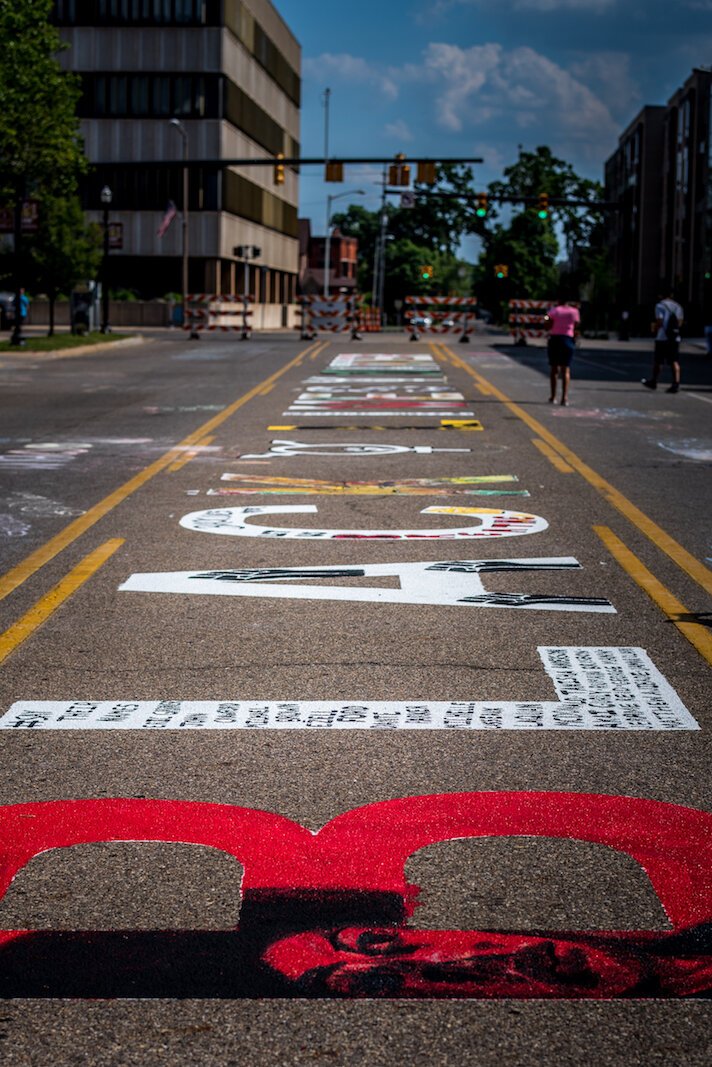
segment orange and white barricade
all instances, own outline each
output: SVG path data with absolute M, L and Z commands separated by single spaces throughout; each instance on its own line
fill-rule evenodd
M 319 295 L 303 295 L 298 298 L 301 311 L 301 321 L 299 327 L 302 340 L 315 339 L 319 331 L 334 332 L 334 333 L 350 331 L 352 340 L 361 339 L 358 332 L 359 322 L 356 296 L 341 296 L 327 297 Z
M 248 340 L 252 329 L 249 318 L 252 314 L 252 297 L 247 295 L 198 293 L 196 294 L 187 294 L 183 329 L 190 331 L 191 338 L 198 338 L 203 331 L 240 331 L 241 340 Z
M 555 300 L 511 299 L 509 303 L 509 328 L 515 344 L 526 345 L 528 338 L 539 338 L 548 336 L 548 325 L 545 320 L 549 309 L 557 304 Z
M 359 329 L 363 332 L 380 332 L 382 328 L 381 308 L 362 307 L 358 309 L 358 319 Z
M 441 296 L 406 296 L 405 327 L 410 334 L 410 341 L 418 341 L 421 332 L 435 334 L 460 333 L 459 343 L 469 343 L 473 323 L 477 317 L 477 298 L 473 296 L 467 297 Z

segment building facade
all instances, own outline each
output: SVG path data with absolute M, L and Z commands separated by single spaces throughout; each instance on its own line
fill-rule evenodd
M 619 209 L 611 214 L 608 232 L 612 260 L 618 277 L 621 309 L 630 311 L 633 329 L 647 330 L 657 296 L 663 288 L 672 288 L 685 309 L 688 334 L 699 332 L 711 321 L 712 269 L 712 70 L 696 68 L 665 106 L 645 106 L 620 137 L 618 148 L 605 165 L 606 200 L 615 201 Z
M 346 236 L 336 227 L 332 231 L 329 247 L 329 267 L 328 290 L 330 295 L 347 292 L 354 293 L 357 287 L 358 241 L 356 237 Z M 299 219 L 300 243 L 300 292 L 306 295 L 314 295 L 325 292 L 326 270 L 326 238 L 321 236 L 312 236 L 310 221 L 306 219 Z
M 662 106 L 645 106 L 620 136 L 618 148 L 605 165 L 606 200 L 614 202 L 619 206 L 608 219 L 608 234 L 612 261 L 618 280 L 619 312 L 627 311 L 631 317 L 631 327 L 638 332 L 648 327 L 660 281 L 660 254 L 662 227 L 663 184 L 661 178 L 661 163 L 663 151 L 666 109 Z
M 685 308 L 689 325 L 703 326 L 711 323 L 709 303 L 710 295 L 712 216 L 712 70 L 695 69 L 685 83 L 671 98 L 666 109 L 663 178 L 663 220 L 660 259 L 660 275 L 670 279 L 680 301 Z M 700 315 L 704 310 L 705 323 L 701 322 Z
M 258 302 L 279 307 L 281 320 L 295 299 L 298 270 L 298 176 L 291 167 L 282 168 L 283 182 L 277 185 L 275 165 L 230 165 L 227 160 L 296 157 L 299 153 L 301 47 L 269 0 L 55 0 L 54 19 L 69 47 L 62 55 L 63 65 L 81 76 L 80 119 L 86 154 L 93 167 L 82 188 L 83 205 L 90 219 L 102 222 L 101 190 L 107 185 L 112 193 L 110 220 L 122 225 L 122 248 L 111 252 L 108 275 L 110 287 L 132 289 L 145 299 L 181 291 L 182 247 L 183 133 L 170 119 L 177 118 L 184 132 L 189 178 L 189 291 L 220 293 L 244 292 L 244 268 L 233 249 L 246 244 L 261 250 L 249 267 L 248 289 Z M 157 232 L 171 202 L 180 213 L 161 237 Z

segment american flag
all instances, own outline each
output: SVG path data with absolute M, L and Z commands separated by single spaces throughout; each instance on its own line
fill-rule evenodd
M 157 231 L 157 235 L 160 239 L 164 236 L 176 215 L 177 215 L 177 209 L 175 203 L 169 199 L 166 210 L 158 230 Z

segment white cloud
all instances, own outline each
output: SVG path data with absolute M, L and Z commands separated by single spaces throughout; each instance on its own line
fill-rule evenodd
M 456 45 L 431 43 L 425 51 L 425 66 L 441 85 L 436 100 L 438 122 L 446 129 L 457 132 L 470 125 L 478 125 L 495 118 L 512 118 L 521 129 L 543 125 L 551 137 L 563 135 L 577 139 L 593 138 L 608 143 L 619 129 L 605 103 L 581 80 L 543 55 L 526 46 L 507 51 L 499 43 L 462 48 Z
M 380 94 L 390 100 L 394 100 L 398 95 L 398 86 L 387 70 L 382 70 L 360 57 L 345 53 L 323 53 L 317 57 L 304 59 L 302 67 L 304 76 L 318 81 L 322 84 L 326 84 L 330 81 L 341 81 L 354 84 L 369 85 L 377 89 Z
M 384 128 L 385 134 L 403 142 L 411 142 L 414 138 L 413 134 L 405 120 L 400 119 L 387 124 Z
M 601 14 L 607 11 L 617 4 L 618 0 L 498 0 L 498 7 L 510 6 L 515 11 L 530 10 L 544 12 L 550 12 L 566 10 L 595 14 Z M 490 4 L 492 0 L 436 0 L 435 4 L 430 4 L 426 10 L 420 16 L 420 21 L 424 21 L 458 7 L 480 7 Z M 712 5 L 712 0 L 688 0 L 693 6 Z
M 588 54 L 571 64 L 569 70 L 571 74 L 591 88 L 595 88 L 597 94 L 615 116 L 630 117 L 633 107 L 642 101 L 643 94 L 631 74 L 631 58 L 628 54 L 619 52 L 598 52 Z

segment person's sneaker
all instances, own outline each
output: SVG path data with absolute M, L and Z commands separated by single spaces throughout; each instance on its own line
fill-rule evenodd
M 665 391 L 668 393 L 675 393 L 679 392 L 679 385 L 677 384 L 673 384 Z
M 647 379 L 642 379 L 641 382 L 644 387 L 654 390 L 657 389 L 657 382 Z

